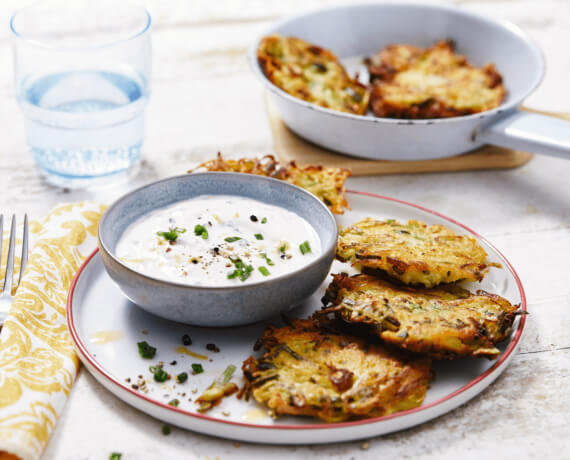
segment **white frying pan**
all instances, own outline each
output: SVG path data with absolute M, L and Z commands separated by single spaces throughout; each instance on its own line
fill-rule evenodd
M 420 160 L 448 157 L 472 150 L 484 144 L 491 144 L 570 159 L 570 123 L 550 117 L 518 111 L 518 105 L 536 88 L 543 78 L 545 67 L 541 51 L 521 29 L 507 22 L 501 22 L 454 7 L 411 3 L 381 3 L 344 6 L 324 9 L 280 22 L 262 35 L 277 33 L 287 36 L 295 36 L 329 49 L 346 62 L 354 62 L 354 58 L 372 55 L 390 43 L 410 44 L 427 47 L 442 39 L 454 39 L 458 52 L 467 56 L 474 65 L 481 66 L 492 61 L 503 76 L 507 94 L 506 100 L 498 108 L 478 114 L 443 119 L 403 120 L 354 115 L 322 108 L 293 97 L 273 85 L 264 75 L 257 62 L 256 53 L 261 37 L 252 44 L 249 54 L 252 69 L 270 91 L 270 96 L 284 121 L 292 130 L 304 138 L 325 147 L 348 155 L 366 158 L 393 160 Z

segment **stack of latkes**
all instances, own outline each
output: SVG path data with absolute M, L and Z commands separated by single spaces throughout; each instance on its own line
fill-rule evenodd
M 500 352 L 495 345 L 508 337 L 519 308 L 500 296 L 480 290 L 473 293 L 457 283 L 481 281 L 491 266 L 501 268 L 500 264 L 486 262 L 487 254 L 472 236 L 454 234 L 449 228 L 411 220 L 404 224 L 392 219 L 381 221 L 368 218 L 340 230 L 337 258 L 360 269 L 361 273 L 353 276 L 342 273 L 334 275 L 323 299 L 324 307 L 307 320 L 289 320 L 285 327 L 269 327 L 257 343 L 257 348 L 264 347 L 265 353 L 259 358 L 250 357 L 244 362 L 245 394 L 266 405 L 274 415 L 288 414 L 316 416 L 328 422 L 380 416 L 417 407 L 422 403 L 432 375 L 431 362 L 438 359 L 455 359 L 467 356 L 497 358 Z

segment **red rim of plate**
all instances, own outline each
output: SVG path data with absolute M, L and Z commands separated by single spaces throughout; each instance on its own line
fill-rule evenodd
M 485 379 L 503 364 L 516 348 L 522 334 L 526 321 L 526 315 L 521 315 L 517 329 L 510 343 L 504 352 L 492 367 L 459 389 L 435 401 L 415 408 L 385 416 L 354 421 L 331 424 L 283 425 L 267 425 L 253 424 L 224 420 L 206 415 L 194 413 L 154 400 L 127 386 L 112 376 L 93 359 L 82 342 L 74 326 L 72 305 L 75 288 L 82 273 L 94 256 L 99 252 L 96 248 L 86 259 L 76 273 L 68 293 L 67 304 L 67 322 L 70 333 L 77 349 L 84 359 L 102 376 L 112 383 L 136 397 L 161 408 L 207 421 L 249 428 L 258 428 L 266 430 L 311 430 L 352 427 L 380 422 L 424 411 L 448 401 L 461 394 Z M 503 260 L 514 278 L 518 288 L 521 300 L 520 308 L 526 312 L 526 299 L 523 287 L 519 277 L 510 263 L 497 248 L 488 242 L 485 238 L 459 222 L 442 214 L 424 207 L 398 199 L 371 193 L 351 190 L 347 190 L 348 193 L 395 202 L 424 211 L 444 219 L 464 229 L 492 248 Z

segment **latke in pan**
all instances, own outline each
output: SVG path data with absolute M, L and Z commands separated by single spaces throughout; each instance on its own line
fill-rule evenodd
M 271 35 L 263 38 L 259 44 L 257 55 L 259 64 L 267 78 L 278 87 L 295 97 L 329 109 L 361 115 L 365 114 L 368 107 L 369 97 L 369 90 L 355 79 L 350 77 L 335 55 L 330 51 L 295 37 L 285 37 L 278 35 Z
M 426 49 L 408 45 L 397 44 L 389 45 L 376 55 L 366 61 L 372 85 L 371 108 L 375 115 L 380 117 L 414 119 L 443 118 L 459 116 L 482 112 L 499 106 L 505 98 L 505 89 L 502 82 L 502 78 L 492 63 L 479 68 L 472 65 L 466 57 L 455 52 L 452 41 L 440 41 L 431 47 Z

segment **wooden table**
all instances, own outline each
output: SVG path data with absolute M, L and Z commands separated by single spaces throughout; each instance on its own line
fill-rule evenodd
M 414 202 L 452 216 L 487 237 L 510 259 L 524 283 L 531 315 L 520 351 L 507 371 L 488 389 L 463 407 L 419 427 L 362 442 L 310 447 L 283 447 L 242 444 L 176 429 L 167 438 L 161 434 L 161 423 L 129 407 L 108 392 L 82 369 L 43 458 L 47 460 L 104 459 L 113 451 L 123 452 L 123 460 L 167 459 L 336 458 L 430 459 L 435 458 L 570 458 L 570 274 L 567 266 L 570 253 L 570 161 L 538 156 L 520 169 L 504 171 L 358 178 L 349 179 L 349 186 Z M 153 95 L 148 109 L 144 161 L 139 176 L 132 183 L 97 191 L 66 191 L 47 186 L 38 176 L 25 142 L 23 118 L 14 98 L 8 16 L 22 1 L 3 0 L 0 6 L 0 112 L 0 193 L 3 213 L 27 211 L 33 218 L 41 218 L 55 203 L 91 199 L 107 202 L 130 188 L 186 169 L 221 150 L 228 156 L 256 155 L 272 151 L 272 141 L 264 110 L 262 88 L 249 71 L 245 56 L 248 44 L 272 22 L 285 15 L 332 3 L 325 0 L 288 0 L 265 2 L 251 0 L 185 1 L 147 0 L 153 19 Z M 555 111 L 570 111 L 568 80 L 570 73 L 570 1 L 457 0 L 461 6 L 515 22 L 532 34 L 545 51 L 548 71 L 544 83 L 525 103 L 532 108 Z

